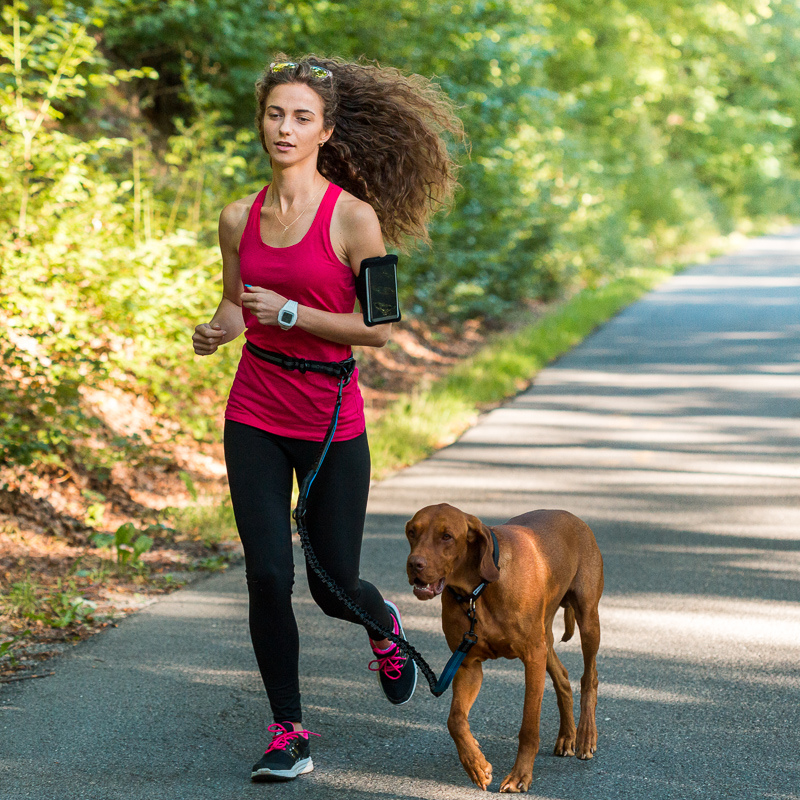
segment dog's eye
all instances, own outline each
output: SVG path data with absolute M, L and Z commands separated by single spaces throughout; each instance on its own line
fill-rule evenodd
M 445 533 L 442 534 L 442 540 L 443 540 L 447 541 L 452 539 L 453 538 L 450 534 L 445 532 Z

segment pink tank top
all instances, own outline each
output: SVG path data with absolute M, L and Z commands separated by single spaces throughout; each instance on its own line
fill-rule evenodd
M 261 210 L 268 187 L 261 190 L 252 205 L 239 248 L 242 283 L 270 289 L 305 306 L 337 313 L 352 313 L 355 305 L 355 280 L 352 270 L 337 257 L 330 241 L 330 224 L 334 207 L 342 189 L 331 183 L 327 188 L 312 225 L 300 242 L 283 248 L 266 245 L 261 238 L 260 227 Z M 259 359 L 244 348 L 227 404 L 225 417 L 279 435 L 306 440 L 322 441 L 334 409 L 338 383 L 333 377 L 316 373 L 290 372 Z M 243 308 L 246 339 L 261 348 L 299 358 L 324 361 L 340 361 L 352 356 L 351 346 L 326 341 L 295 326 L 285 332 L 279 326 L 262 326 L 253 314 Z M 363 401 L 358 384 L 357 369 L 345 391 L 334 441 L 348 440 L 360 435 L 365 429 Z

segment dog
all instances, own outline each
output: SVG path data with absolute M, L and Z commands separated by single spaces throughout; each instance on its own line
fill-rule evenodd
M 500 787 L 500 792 L 526 792 L 531 784 L 534 761 L 539 748 L 539 723 L 546 671 L 554 682 L 561 722 L 553 754 L 590 760 L 597 748 L 596 708 L 598 682 L 596 660 L 600 639 L 598 605 L 603 589 L 603 561 L 593 533 L 586 523 L 564 510 L 537 510 L 517 516 L 491 530 L 477 518 L 445 503 L 421 508 L 405 526 L 411 552 L 407 560 L 407 576 L 416 597 L 424 601 L 442 594 L 442 626 L 450 650 L 455 651 L 470 627 L 466 599 L 481 582 L 488 583 L 475 604 L 477 643 L 470 649 L 454 678 L 448 727 L 464 769 L 475 784 L 486 791 L 492 779 L 492 769 L 469 728 L 468 715 L 482 684 L 482 661 L 500 658 L 521 658 L 525 671 L 525 699 L 516 762 Z M 571 638 L 577 620 L 584 664 L 581 688 L 579 723 L 576 730 L 573 712 L 573 699 L 567 671 L 553 650 L 552 622 L 559 607 L 565 608 L 563 642 Z M 498 543 L 499 569 L 495 566 L 492 530 Z

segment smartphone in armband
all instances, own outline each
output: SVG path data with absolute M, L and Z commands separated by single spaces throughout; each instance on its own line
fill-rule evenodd
M 380 324 L 396 322 L 401 319 L 398 297 L 397 282 L 397 272 L 398 256 L 391 255 L 367 258 L 361 262 L 359 275 L 356 279 L 356 292 L 361 308 L 365 324 L 370 327 Z

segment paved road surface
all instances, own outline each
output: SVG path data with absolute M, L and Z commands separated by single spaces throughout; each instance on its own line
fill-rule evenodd
M 688 271 L 628 310 L 538 377 L 530 391 L 488 415 L 457 444 L 373 489 L 362 570 L 404 611 L 407 633 L 439 670 L 448 656 L 438 622 L 439 602 L 416 602 L 404 580 L 404 523 L 418 507 L 447 500 L 495 524 L 530 508 L 563 507 L 584 517 L 595 531 L 606 561 L 606 591 L 601 606 L 599 752 L 591 763 L 550 756 L 558 725 L 554 694 L 548 685 L 542 715 L 543 748 L 537 760 L 530 795 L 547 800 L 688 800 L 692 798 L 800 798 L 800 388 L 800 230 L 751 242 L 744 250 Z M 4 800 L 234 800 L 240 798 L 333 798 L 395 800 L 478 798 L 481 794 L 466 781 L 445 727 L 449 696 L 435 700 L 422 685 L 411 703 L 398 709 L 385 703 L 365 665 L 369 657 L 361 631 L 321 616 L 299 576 L 296 607 L 303 638 L 302 667 L 306 723 L 322 737 L 312 742 L 316 771 L 288 785 L 250 785 L 247 775 L 265 742 L 266 708 L 247 636 L 242 568 L 178 592 L 55 661 L 56 676 L 0 689 L 0 798 Z M 495 770 L 494 792 L 513 763 L 524 683 L 519 661 L 488 665 L 484 686 L 472 715 L 473 728 Z M 579 646 L 572 641 L 558 650 L 575 683 L 580 677 Z

